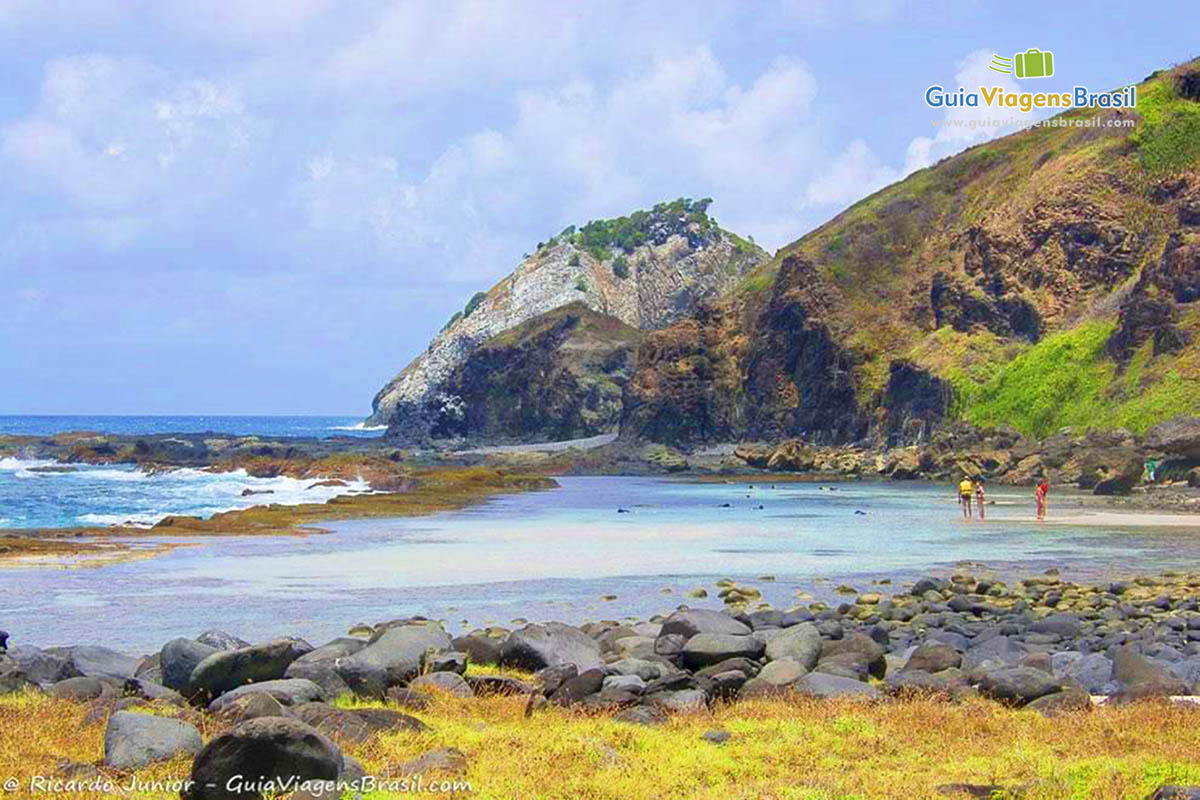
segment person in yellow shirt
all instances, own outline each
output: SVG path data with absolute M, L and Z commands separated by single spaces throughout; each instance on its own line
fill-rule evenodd
M 972 507 L 972 500 L 974 492 L 974 484 L 969 476 L 965 476 L 958 486 L 959 502 L 962 509 L 964 518 L 970 520 L 973 518 Z

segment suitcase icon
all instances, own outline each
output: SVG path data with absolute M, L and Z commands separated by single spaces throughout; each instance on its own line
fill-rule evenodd
M 1015 74 L 1017 78 L 1039 78 L 1052 76 L 1054 72 L 1053 57 L 1051 51 L 1041 51 L 1035 48 L 1031 48 L 1024 53 L 1017 53 L 1014 57 Z

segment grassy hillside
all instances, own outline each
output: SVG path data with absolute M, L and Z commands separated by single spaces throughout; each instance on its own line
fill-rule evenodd
M 790 298 L 807 328 L 822 326 L 852 365 L 854 397 L 861 417 L 869 419 L 888 392 L 895 361 L 907 361 L 953 387 L 950 415 L 983 425 L 1006 424 L 1040 437 L 1066 425 L 1082 428 L 1125 426 L 1137 432 L 1181 412 L 1200 412 L 1200 360 L 1193 345 L 1200 333 L 1200 309 L 1193 292 L 1200 260 L 1200 59 L 1150 76 L 1138 87 L 1138 112 L 1096 109 L 1072 111 L 1059 116 L 1065 120 L 1100 119 L 1099 127 L 1037 127 L 973 147 L 871 195 L 791 245 L 747 276 L 730 298 L 748 323 L 762 329 L 771 324 L 762 309 Z M 819 297 L 783 274 L 786 263 L 812 265 L 808 285 L 821 285 Z

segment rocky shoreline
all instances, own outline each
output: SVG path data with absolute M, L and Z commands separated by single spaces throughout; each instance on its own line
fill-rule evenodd
M 814 698 L 877 701 L 933 696 L 955 703 L 978 698 L 1047 715 L 1085 711 L 1097 704 L 1200 697 L 1200 574 L 1166 573 L 1099 585 L 1072 584 L 1051 571 L 1010 584 L 966 574 L 923 578 L 889 593 L 860 592 L 835 607 L 817 602 L 782 610 L 760 604 L 755 589 L 724 580 L 717 585 L 726 610 L 681 607 L 642 621 L 597 621 L 577 626 L 553 622 L 477 630 L 454 638 L 435 620 L 407 618 L 350 627 L 346 635 L 316 646 L 292 634 L 254 645 L 220 630 L 171 640 L 154 653 L 137 656 L 90 644 L 41 649 L 21 644 L 22 633 L 0 633 L 0 693 L 32 692 L 88 706 L 88 718 L 107 722 L 104 767 L 129 770 L 181 756 L 193 757 L 192 785 L 184 795 L 196 799 L 227 796 L 204 787 L 236 773 L 275 781 L 287 776 L 326 781 L 361 779 L 363 768 L 340 751 L 339 742 L 363 742 L 388 731 L 428 729 L 415 715 L 440 696 L 518 695 L 533 720 L 553 706 L 606 715 L 622 723 L 659 726 L 676 715 L 704 714 L 717 705 L 764 699 Z M 455 759 L 454 754 L 439 750 L 409 771 Z M 149 705 L 183 709 L 175 718 L 141 714 Z M 354 708 L 346 698 L 385 704 L 378 708 Z M 200 731 L 218 731 L 205 744 Z

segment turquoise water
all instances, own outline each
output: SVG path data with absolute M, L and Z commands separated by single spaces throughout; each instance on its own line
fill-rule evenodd
M 1195 528 L 1156 529 L 1121 526 L 1038 525 L 1026 490 L 993 490 L 988 522 L 960 522 L 951 487 L 905 484 L 700 484 L 648 478 L 577 477 L 560 479 L 562 489 L 500 497 L 470 509 L 420 518 L 352 521 L 330 525 L 331 533 L 300 538 L 232 538 L 198 542 L 157 558 L 96 569 L 37 567 L 6 570 L 0 588 L 0 625 L 17 641 L 37 644 L 98 643 L 139 651 L 152 651 L 171 638 L 218 626 L 251 641 L 289 632 L 320 641 L 344 633 L 349 625 L 415 614 L 444 619 L 455 629 L 522 618 L 576 621 L 667 612 L 680 603 L 720 608 L 713 583 L 724 576 L 754 585 L 775 605 L 789 606 L 798 590 L 829 599 L 840 581 L 865 589 L 875 580 L 968 568 L 1010 577 L 1059 567 L 1067 579 L 1097 579 L 1170 567 L 1193 567 L 1200 553 Z M 1079 499 L 1056 493 L 1050 512 L 1063 515 Z M 706 585 L 712 597 L 700 601 L 684 598 L 685 590 Z

